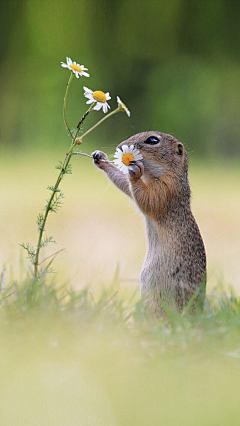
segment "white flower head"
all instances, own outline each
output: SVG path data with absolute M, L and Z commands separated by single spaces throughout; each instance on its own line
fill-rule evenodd
M 121 171 L 125 174 L 127 174 L 130 166 L 131 166 L 132 161 L 138 161 L 143 159 L 143 157 L 138 149 L 134 148 L 134 145 L 128 146 L 123 144 L 122 149 L 118 148 L 117 149 L 115 154 L 114 155 L 115 159 L 114 160 L 114 164 L 118 167 L 119 167 Z
M 117 95 L 117 100 L 118 106 L 120 109 L 121 110 L 125 112 L 128 116 L 129 117 L 130 117 L 130 113 L 131 114 L 129 110 L 126 106 Z
M 89 73 L 84 72 L 88 70 L 88 69 L 83 66 L 85 65 L 80 65 L 75 62 L 72 62 L 71 58 L 67 57 L 66 58 L 67 64 L 66 64 L 63 62 L 61 62 L 61 66 L 65 68 L 67 68 L 75 74 L 76 78 L 79 78 L 79 74 L 81 76 L 89 77 L 90 76 Z
M 99 110 L 102 108 L 104 113 L 107 113 L 108 111 L 108 107 L 110 110 L 110 105 L 106 102 L 111 99 L 109 92 L 105 93 L 101 91 L 93 91 L 84 86 L 83 88 L 85 92 L 84 95 L 85 97 L 89 99 L 89 100 L 85 103 L 90 104 L 97 102 L 93 109 L 98 111 Z

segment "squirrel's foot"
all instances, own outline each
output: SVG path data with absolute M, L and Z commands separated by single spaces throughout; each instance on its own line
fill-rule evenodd
M 132 161 L 131 164 L 128 169 L 129 174 L 130 178 L 134 179 L 138 179 L 143 175 L 144 171 L 144 167 L 142 162 L 138 161 Z
M 96 150 L 91 154 L 93 158 L 93 161 L 96 166 L 101 169 L 105 167 L 107 160 L 108 162 L 108 157 L 104 152 Z

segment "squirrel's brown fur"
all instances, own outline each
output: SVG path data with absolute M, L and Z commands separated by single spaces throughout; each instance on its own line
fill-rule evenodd
M 150 309 L 153 315 L 157 317 L 164 315 L 166 311 L 165 305 L 175 306 L 180 313 L 186 306 L 190 306 L 190 312 L 194 313 L 197 305 L 202 307 L 205 293 L 206 257 L 203 242 L 196 222 L 190 209 L 190 189 L 188 179 L 188 158 L 185 148 L 178 140 L 171 136 L 160 132 L 142 132 L 117 145 L 120 150 L 123 145 L 132 145 L 139 150 L 143 157 L 141 161 L 136 162 L 130 166 L 128 175 L 123 174 L 119 169 L 107 160 L 107 155 L 100 151 L 94 151 L 93 156 L 94 162 L 100 169 L 104 170 L 109 178 L 116 186 L 133 199 L 145 217 L 147 238 L 147 252 L 141 274 L 141 295 L 147 297 Z

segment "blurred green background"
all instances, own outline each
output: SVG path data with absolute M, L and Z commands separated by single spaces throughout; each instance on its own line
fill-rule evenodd
M 115 117 L 98 131 L 97 138 L 108 146 L 115 146 L 120 141 L 137 132 L 153 129 L 173 134 L 186 145 L 195 156 L 223 156 L 232 157 L 240 153 L 239 135 L 240 131 L 240 35 L 240 2 L 236 0 L 137 0 L 1 0 L 1 66 L 0 70 L 1 110 L 1 145 L 14 148 L 39 144 L 52 147 L 61 142 L 66 143 L 66 136 L 62 118 L 62 103 L 69 72 L 60 68 L 60 61 L 65 61 L 66 55 L 89 68 L 91 79 L 76 80 L 72 86 L 68 106 L 69 125 L 75 127 L 85 109 L 82 86 L 86 85 L 95 90 L 109 91 L 112 97 L 111 106 L 115 107 L 116 94 L 120 96 L 132 112 L 131 121 L 122 115 Z M 96 134 L 89 139 L 89 144 L 97 145 Z M 96 120 L 97 112 L 88 119 L 89 125 Z
M 193 196 L 193 211 L 200 227 L 207 250 L 208 262 L 208 290 L 223 282 L 240 289 L 239 265 L 240 213 L 239 193 L 240 113 L 240 0 L 151 0 L 145 1 L 121 0 L 1 0 L 0 122 L 1 179 L 3 183 L 0 188 L 1 212 L 0 267 L 14 270 L 13 277 L 18 276 L 19 264 L 25 257 L 18 244 L 24 241 L 35 245 L 37 241 L 36 218 L 49 194 L 46 187 L 55 183 L 57 175 L 54 166 L 63 159 L 70 144 L 62 117 L 63 98 L 70 72 L 59 65 L 67 56 L 90 69 L 90 78 L 81 77 L 72 81 L 67 104 L 67 116 L 70 128 L 74 128 L 87 108 L 82 87 L 86 86 L 94 90 L 110 91 L 110 108 L 115 109 L 117 94 L 131 110 L 130 120 L 123 112 L 114 116 L 83 140 L 82 151 L 89 153 L 98 148 L 113 154 L 118 143 L 136 133 L 152 129 L 172 134 L 186 145 L 190 162 L 190 180 Z M 50 215 L 46 231 L 48 236 L 53 235 L 59 245 L 49 247 L 45 254 L 49 255 L 62 248 L 67 248 L 56 261 L 56 268 L 62 280 L 67 280 L 79 287 L 89 283 L 110 282 L 118 263 L 121 268 L 121 279 L 132 280 L 136 286 L 145 252 L 145 240 L 143 220 L 128 199 L 107 182 L 106 177 L 93 166 L 90 158 L 73 158 L 73 176 L 67 176 L 61 186 L 66 196 L 64 205 L 57 216 Z M 104 116 L 102 112 L 93 111 L 86 120 L 82 132 Z
M 70 144 L 62 117 L 63 98 L 70 72 L 59 65 L 67 57 L 88 67 L 91 77 L 74 79 L 71 84 L 67 108 L 69 126 L 75 128 L 86 108 L 82 86 L 110 92 L 112 110 L 116 105 L 117 94 L 131 110 L 131 118 L 122 113 L 114 116 L 83 140 L 82 150 L 89 153 L 98 148 L 113 154 L 117 144 L 135 133 L 152 129 L 172 134 L 185 144 L 189 157 L 189 176 L 192 192 L 192 207 L 206 246 L 208 265 L 207 293 L 230 293 L 232 285 L 235 294 L 240 292 L 239 260 L 240 256 L 239 144 L 240 124 L 240 0 L 0 0 L 0 123 L 1 184 L 0 189 L 0 281 L 2 270 L 6 270 L 5 285 L 14 284 L 1 294 L 11 296 L 0 303 L 1 316 L 0 331 L 1 350 L 0 365 L 1 425 L 105 426 L 188 425 L 194 426 L 239 425 L 239 300 L 215 298 L 224 309 L 217 316 L 206 309 L 204 319 L 191 322 L 184 319 L 154 326 L 125 316 L 132 309 L 134 288 L 139 300 L 139 276 L 146 248 L 143 219 L 129 199 L 118 191 L 94 165 L 89 158 L 76 156 L 72 159 L 73 175 L 65 177 L 60 187 L 65 194 L 64 204 L 57 215 L 50 214 L 45 233 L 58 241 L 43 250 L 40 260 L 65 247 L 53 263 L 57 273 L 49 276 L 55 288 L 63 284 L 73 288 L 73 306 L 62 308 L 70 300 L 64 289 L 59 294 L 59 307 L 49 289 L 41 300 L 36 296 L 31 306 L 26 295 L 31 293 L 27 284 L 23 292 L 17 290 L 29 271 L 29 263 L 19 243 L 28 242 L 35 246 L 37 242 L 37 214 L 41 211 L 50 192 L 45 189 L 56 182 L 57 172 L 54 167 L 64 156 Z M 103 113 L 93 111 L 84 122 L 83 132 L 102 117 Z M 105 304 L 98 300 L 106 285 L 109 290 Z M 116 288 L 124 292 L 124 301 L 115 302 Z M 91 292 L 79 292 L 88 285 Z M 119 272 L 120 288 L 115 273 Z

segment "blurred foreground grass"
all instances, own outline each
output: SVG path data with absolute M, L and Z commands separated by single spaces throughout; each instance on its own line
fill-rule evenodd
M 19 286 L 13 284 L 6 289 L 0 301 L 0 336 L 1 346 L 0 371 L 1 425 L 38 426 L 48 425 L 55 426 L 126 426 L 166 425 L 191 426 L 238 425 L 240 420 L 239 390 L 240 368 L 240 345 L 239 341 L 240 303 L 235 297 L 218 299 L 218 303 L 208 298 L 204 314 L 195 318 L 183 317 L 173 313 L 165 320 L 154 323 L 149 319 L 141 302 L 136 302 L 136 294 L 123 295 L 116 276 L 111 288 L 103 289 L 92 297 L 88 288 L 77 292 L 63 288 L 58 290 L 54 287 L 28 281 Z

